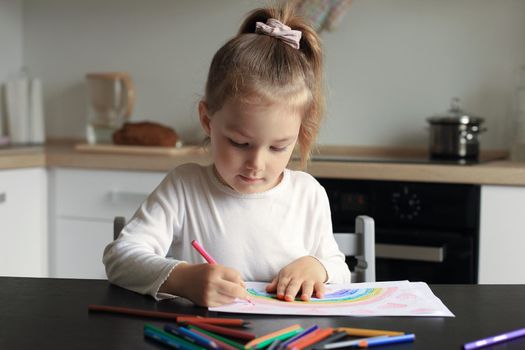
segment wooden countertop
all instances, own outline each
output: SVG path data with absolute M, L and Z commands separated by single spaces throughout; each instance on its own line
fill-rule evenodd
M 0 169 L 9 169 L 18 168 L 35 167 L 46 166 L 46 149 L 41 146 L 27 146 L 23 147 L 18 147 L 0 148 Z
M 510 185 L 525 186 L 525 162 L 515 162 L 508 160 L 488 161 L 473 165 L 453 165 L 386 162 L 382 161 L 375 162 L 368 160 L 364 161 L 354 160 L 349 162 L 321 160 L 310 161 L 307 171 L 317 177 L 381 180 L 453 183 L 460 183 L 490 185 Z M 0 169 L 7 169 L 44 166 L 51 167 L 64 167 L 145 171 L 168 171 L 181 164 L 191 162 L 208 165 L 211 161 L 206 151 L 196 147 L 182 149 L 166 154 L 149 150 L 145 152 L 109 152 L 94 150 L 79 150 L 70 144 L 51 144 L 44 147 L 28 147 L 0 149 Z M 355 147 L 333 146 L 319 146 L 320 155 L 357 155 L 364 158 L 368 157 L 391 156 L 395 153 L 398 156 L 409 157 L 421 155 L 421 151 Z M 297 167 L 297 162 L 291 162 L 291 168 Z M 487 157 L 494 156 L 494 152 Z

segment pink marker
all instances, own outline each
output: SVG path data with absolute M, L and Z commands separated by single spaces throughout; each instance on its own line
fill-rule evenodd
M 201 255 L 209 264 L 217 264 L 217 263 L 205 250 L 196 240 L 192 240 L 191 244 Z
M 217 264 L 217 263 L 205 250 L 196 240 L 192 240 L 191 244 L 201 255 L 209 264 Z M 253 305 L 255 304 L 248 298 L 244 299 L 249 303 Z

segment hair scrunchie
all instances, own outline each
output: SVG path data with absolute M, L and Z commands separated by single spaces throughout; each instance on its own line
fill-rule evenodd
M 283 42 L 296 49 L 299 49 L 300 45 L 299 44 L 302 34 L 302 32 L 298 30 L 293 30 L 288 26 L 284 24 L 278 20 L 273 18 L 269 18 L 266 23 L 256 22 L 256 26 L 255 33 L 263 34 L 274 37 L 283 41 Z

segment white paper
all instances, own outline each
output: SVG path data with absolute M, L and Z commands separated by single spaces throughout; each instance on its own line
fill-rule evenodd
M 244 300 L 239 300 L 232 304 L 209 308 L 210 311 L 259 314 L 300 315 L 333 316 L 419 316 L 455 317 L 451 311 L 433 293 L 427 284 L 423 282 L 394 281 L 390 282 L 359 283 L 345 284 L 331 284 L 326 286 L 326 293 L 323 299 L 312 298 L 309 302 L 298 301 L 290 302 L 281 301 L 265 292 L 266 282 L 246 282 L 246 287 L 251 295 L 251 303 Z

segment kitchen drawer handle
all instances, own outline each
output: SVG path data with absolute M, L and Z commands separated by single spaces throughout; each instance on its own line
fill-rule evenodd
M 443 262 L 444 258 L 444 248 L 440 247 L 418 246 L 408 245 L 386 244 L 376 243 L 375 248 L 376 258 L 383 258 L 405 260 L 425 261 L 432 262 Z
M 7 193 L 4 192 L 0 193 L 0 204 L 6 202 L 6 194 Z
M 109 191 L 108 195 L 109 199 L 110 202 L 115 203 L 126 202 L 141 203 L 146 199 L 149 194 L 149 193 L 134 192 L 128 191 L 124 191 L 116 189 L 112 189 L 114 190 Z

